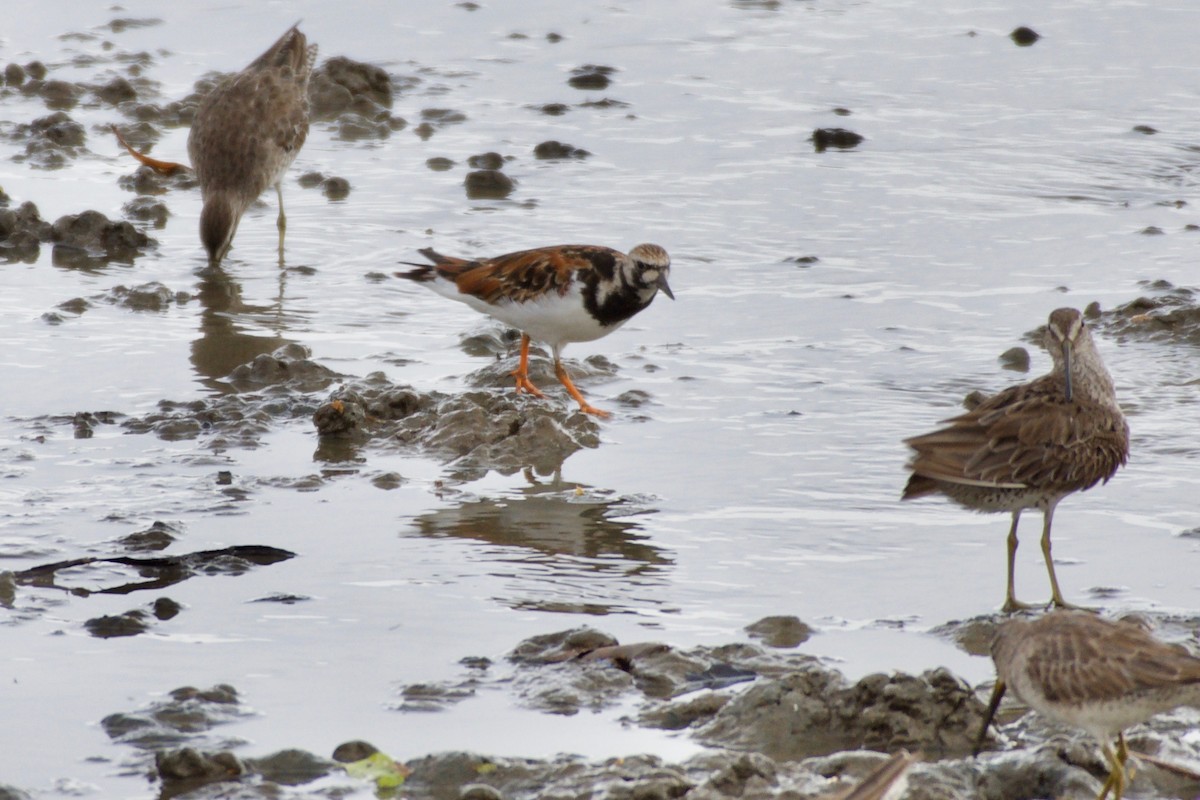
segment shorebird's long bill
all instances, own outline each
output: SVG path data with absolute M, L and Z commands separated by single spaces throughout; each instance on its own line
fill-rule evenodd
M 659 277 L 656 283 L 659 289 L 667 296 L 674 301 L 675 297 L 667 282 L 667 274 L 660 272 Z
M 1072 373 L 1071 366 L 1072 346 L 1069 339 L 1063 341 L 1063 356 L 1065 371 L 1065 395 L 1068 402 L 1072 400 L 1073 393 L 1072 390 Z
M 981 727 L 972 751 L 972 757 L 977 756 L 981 750 L 986 739 L 988 729 L 991 724 L 1006 690 L 1006 686 L 1003 680 L 997 678 Z

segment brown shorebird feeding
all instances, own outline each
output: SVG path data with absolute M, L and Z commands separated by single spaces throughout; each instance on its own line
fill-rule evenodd
M 1161 642 L 1134 622 L 1105 620 L 1090 613 L 1075 611 L 1054 611 L 1034 621 L 1012 619 L 1001 625 L 990 649 L 998 677 L 977 743 L 978 750 L 1006 688 L 1036 711 L 1052 719 L 1084 730 L 1099 742 L 1111 769 L 1097 800 L 1103 800 L 1112 790 L 1115 800 L 1119 800 L 1129 779 L 1125 766 L 1128 755 L 1123 729 L 1182 705 L 1200 705 L 1200 660 L 1181 648 Z M 1115 751 L 1110 744 L 1115 736 L 1119 742 Z
M 286 223 L 280 181 L 303 145 L 309 129 L 307 86 L 318 48 L 308 44 L 305 35 L 294 25 L 257 59 L 240 72 L 224 79 L 199 103 L 188 138 L 188 152 L 202 193 L 203 203 L 199 233 L 212 265 L 219 263 L 228 250 L 242 215 L 267 187 L 275 186 L 279 202 L 279 251 L 281 261 Z
M 981 512 L 1011 512 L 1012 519 L 1007 541 L 1008 568 L 1005 613 L 1028 607 L 1016 600 L 1014 590 L 1014 561 L 1018 545 L 1017 528 L 1022 510 L 1040 508 L 1044 517 L 1041 545 L 1051 584 L 1053 605 L 1067 607 L 1058 584 L 1051 555 L 1051 525 L 1056 504 L 1065 496 L 1107 481 L 1128 458 L 1129 429 L 1115 398 L 1114 385 L 1079 311 L 1061 307 L 1050 314 L 1044 342 L 1054 361 L 1051 372 L 1028 383 L 1012 386 L 986 399 L 968 413 L 946 420 L 946 427 L 905 441 L 915 451 L 907 467 L 913 471 L 901 497 L 906 500 L 940 492 L 964 507 Z

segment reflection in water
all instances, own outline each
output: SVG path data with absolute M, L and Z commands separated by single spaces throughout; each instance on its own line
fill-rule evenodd
M 224 380 L 236 366 L 251 362 L 258 355 L 270 353 L 293 341 L 278 335 L 266 336 L 245 333 L 237 321 L 238 315 L 274 313 L 278 319 L 281 307 L 286 273 L 281 269 L 279 300 L 275 307 L 246 305 L 242 300 L 241 285 L 220 267 L 208 267 L 199 273 L 198 298 L 204 309 L 200 319 L 200 336 L 192 344 L 192 363 L 206 386 L 221 391 L 230 391 Z
M 658 585 L 673 559 L 641 535 L 641 526 L 628 518 L 650 510 L 633 506 L 627 498 L 610 500 L 556 482 L 525 487 L 517 496 L 475 499 L 417 517 L 413 524 L 423 536 L 468 539 L 504 548 L 503 552 L 488 550 L 488 560 L 498 566 L 493 575 L 504 579 L 524 597 L 504 597 L 501 602 L 515 607 L 576 613 L 609 614 L 657 604 L 654 598 L 633 596 L 629 591 Z M 626 600 L 619 604 L 612 602 L 618 595 Z M 575 580 L 586 575 L 587 581 Z

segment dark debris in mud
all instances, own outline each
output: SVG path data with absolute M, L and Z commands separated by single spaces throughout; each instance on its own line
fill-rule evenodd
M 92 556 L 45 564 L 11 573 L 16 584 L 67 591 L 76 596 L 85 597 L 96 594 L 125 595 L 136 591 L 161 589 L 200 575 L 240 575 L 258 566 L 266 566 L 295 557 L 294 553 L 278 548 L 259 545 L 239 545 L 219 549 L 200 551 L 178 555 L 146 556 L 118 556 L 108 557 Z M 86 580 L 98 582 L 108 581 L 114 584 L 101 588 L 91 588 L 75 585 Z M 129 567 L 138 577 L 131 579 L 115 567 Z M 156 608 L 153 614 L 161 619 L 175 615 L 162 616 L 164 609 Z M 70 581 L 71 585 L 59 581 Z

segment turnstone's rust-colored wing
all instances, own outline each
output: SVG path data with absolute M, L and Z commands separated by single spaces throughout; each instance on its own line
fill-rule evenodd
M 521 303 L 552 293 L 565 295 L 580 270 L 605 269 L 610 277 L 618 254 L 608 248 L 590 245 L 570 245 L 520 251 L 492 258 L 469 260 L 443 255 L 428 247 L 419 251 L 433 262 L 433 266 L 420 266 L 410 274 L 418 280 L 431 279 L 434 273 L 454 281 L 460 292 L 474 296 L 490 304 L 495 304 L 504 300 Z

